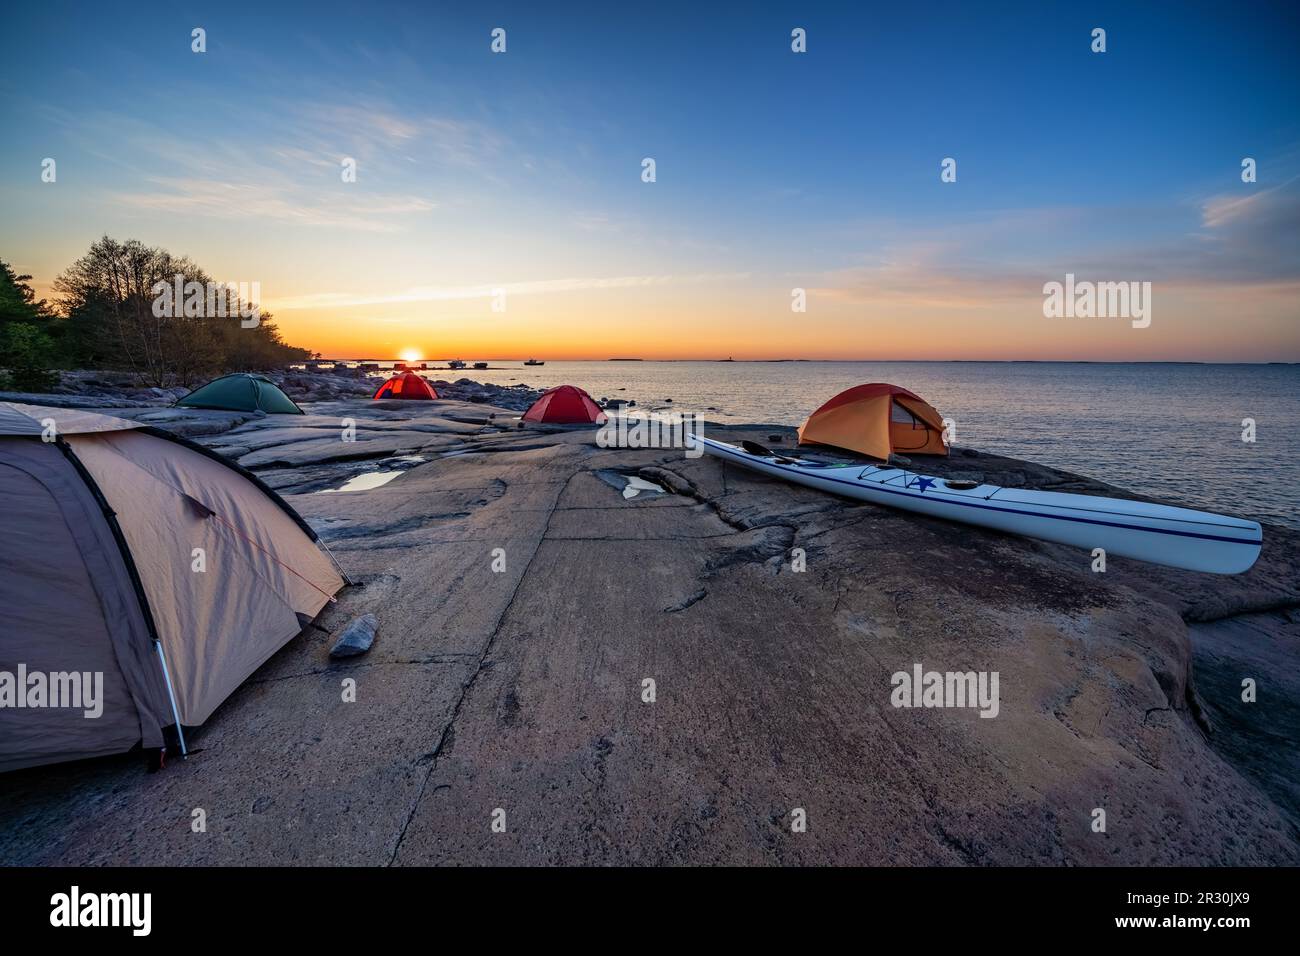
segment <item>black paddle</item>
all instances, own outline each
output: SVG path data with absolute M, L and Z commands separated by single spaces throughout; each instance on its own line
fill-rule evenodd
M 761 457 L 772 458 L 781 463 L 793 464 L 797 464 L 799 460 L 783 456 L 760 444 L 749 440 L 742 440 L 741 447 L 749 454 Z

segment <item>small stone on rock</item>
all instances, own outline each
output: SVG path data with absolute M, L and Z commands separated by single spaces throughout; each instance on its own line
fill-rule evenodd
M 330 651 L 330 657 L 342 658 L 360 655 L 368 651 L 371 647 L 376 636 L 379 624 L 377 617 L 370 612 L 356 618 L 349 623 Z

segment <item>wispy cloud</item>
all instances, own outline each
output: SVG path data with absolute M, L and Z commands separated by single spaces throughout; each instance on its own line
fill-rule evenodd
M 856 303 L 906 303 L 928 307 L 961 309 L 1041 296 L 1041 284 L 1070 270 L 1081 277 L 1146 280 L 1165 284 L 1165 288 L 1258 287 L 1300 286 L 1300 177 L 1293 177 L 1277 186 L 1245 194 L 1222 194 L 1199 200 L 1185 210 L 1172 203 L 1147 210 L 1087 209 L 1013 211 L 995 214 L 940 229 L 894 225 L 880 232 L 890 237 L 877 251 L 862 254 L 858 264 L 818 275 L 817 294 Z M 1175 221 L 1181 216 L 1188 222 L 1182 233 L 1161 229 L 1147 242 L 1138 237 L 1115 240 L 1116 222 Z
M 510 150 L 505 136 L 483 124 L 427 114 L 405 115 L 381 100 L 359 100 L 345 104 L 267 102 L 254 107 L 244 103 L 232 126 L 244 132 L 237 138 L 229 137 L 219 117 L 201 130 L 178 131 L 158 122 L 103 111 L 84 116 L 55 114 L 88 152 L 114 162 L 134 176 L 132 186 L 103 194 L 107 202 L 126 208 L 219 219 L 260 217 L 283 223 L 347 228 L 370 232 L 395 232 L 407 229 L 409 215 L 431 211 L 439 204 L 421 190 L 428 189 L 431 170 L 444 185 L 453 174 L 459 184 L 477 180 L 490 189 L 500 184 L 501 166 Z M 358 183 L 343 184 L 340 174 L 345 157 L 358 163 Z M 174 169 L 186 170 L 185 177 L 167 174 Z M 386 191 L 375 193 L 377 184 L 387 184 Z
M 294 122 L 295 140 L 324 155 L 331 156 L 346 154 L 365 157 L 372 162 L 390 162 L 399 156 L 415 156 L 440 167 L 472 172 L 492 177 L 508 151 L 509 140 L 500 129 L 479 122 L 429 114 L 404 114 L 384 101 L 371 99 L 347 104 L 312 104 L 299 111 Z
M 1244 224 L 1253 225 L 1274 218 L 1274 211 L 1289 211 L 1291 215 L 1282 217 L 1285 222 L 1290 222 L 1298 203 L 1294 187 L 1300 180 L 1300 176 L 1294 176 L 1277 186 L 1256 191 L 1244 196 L 1231 194 L 1212 197 L 1201 204 L 1202 223 L 1208 230 Z
M 581 291 L 737 281 L 751 279 L 751 273 L 703 273 L 690 275 L 647 275 L 571 278 L 509 282 L 491 285 L 455 286 L 428 286 L 411 288 L 398 293 L 378 294 L 331 292 L 268 300 L 268 306 L 279 310 L 339 308 L 399 303 L 411 303 L 488 298 L 503 290 L 507 295 L 529 295 Z
M 145 192 L 122 192 L 109 194 L 109 201 L 137 210 L 157 211 L 180 215 L 233 220 L 267 220 L 311 226 L 329 226 L 376 232 L 392 232 L 404 227 L 401 217 L 433 210 L 437 204 L 420 196 L 359 194 L 356 198 L 340 199 L 305 190 L 296 185 L 183 179 L 156 179 L 151 182 L 157 189 Z

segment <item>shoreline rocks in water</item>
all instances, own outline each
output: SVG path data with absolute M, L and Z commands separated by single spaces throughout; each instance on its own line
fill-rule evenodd
M 1300 654 L 1300 532 L 1266 525 L 1264 554 L 1249 573 L 1225 579 L 1113 558 L 1099 575 L 1086 552 L 830 496 L 677 450 L 599 448 L 591 432 L 512 427 L 519 409 L 473 401 L 488 392 L 511 402 L 524 392 L 461 380 L 444 402 L 368 402 L 360 396 L 306 403 L 306 416 L 258 416 L 141 406 L 114 413 L 189 432 L 256 473 L 306 518 L 354 581 L 317 622 L 332 633 L 371 613 L 385 634 L 358 662 L 330 662 L 331 637 L 309 627 L 254 674 L 192 737 L 202 752 L 147 779 L 132 755 L 0 775 L 0 858 L 15 864 L 689 864 L 846 864 L 1256 865 L 1300 863 L 1300 756 L 1275 730 L 1300 725 L 1292 679 Z M 1000 674 L 998 717 L 984 720 L 974 709 L 899 709 L 890 702 L 893 674 L 926 671 Z M 979 452 L 938 464 L 1024 487 L 1116 493 L 1100 481 Z M 157 806 L 224 806 L 217 840 L 197 841 Z M 793 428 L 707 425 L 719 438 L 793 444 Z M 316 494 L 362 472 L 395 469 L 403 473 L 372 490 Z M 510 807 L 510 831 L 485 841 L 483 807 Z M 652 482 L 664 492 L 627 497 L 608 480 L 612 473 Z M 808 810 L 808 832 L 792 837 L 787 822 L 794 806 Z M 339 678 L 356 680 L 356 704 L 340 704 Z M 1257 702 L 1240 699 L 1244 678 L 1259 682 Z M 355 421 L 354 442 L 340 439 L 341 419 Z M 1106 810 L 1106 832 L 1092 830 L 1095 809 Z M 655 681 L 655 702 L 643 700 L 645 680 Z

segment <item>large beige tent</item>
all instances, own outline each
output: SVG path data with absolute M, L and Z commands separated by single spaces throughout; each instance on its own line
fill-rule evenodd
M 133 422 L 78 410 L 0 403 L 0 771 L 124 751 L 141 742 L 147 750 L 174 742 L 184 749 L 183 728 L 201 725 L 228 695 L 319 612 L 345 582 L 313 531 L 279 496 L 237 465 L 193 443 Z M 97 717 L 93 699 L 96 680 L 103 686 Z

